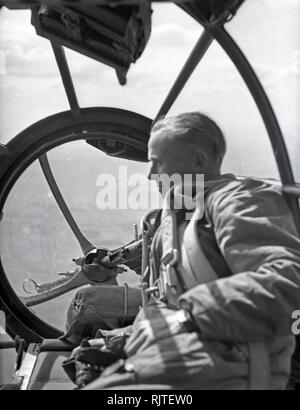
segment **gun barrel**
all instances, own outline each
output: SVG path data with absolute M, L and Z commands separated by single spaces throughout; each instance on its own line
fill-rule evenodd
M 109 266 L 114 267 L 120 264 L 125 264 L 130 261 L 139 258 L 141 255 L 143 241 L 141 238 L 141 240 L 133 242 L 119 249 L 115 252 L 109 254 L 102 259 L 101 258 L 101 263 Z

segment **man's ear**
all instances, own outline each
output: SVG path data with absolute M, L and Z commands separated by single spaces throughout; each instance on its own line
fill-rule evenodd
M 193 167 L 195 172 L 201 174 L 199 173 L 203 173 L 205 168 L 205 163 L 206 159 L 204 153 L 200 150 L 198 149 L 194 151 L 192 161 L 193 159 Z

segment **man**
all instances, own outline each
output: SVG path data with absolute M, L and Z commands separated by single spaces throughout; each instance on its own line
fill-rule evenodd
M 278 187 L 263 181 L 248 178 L 238 179 L 232 175 L 221 175 L 221 167 L 226 149 L 225 139 L 219 127 L 206 115 L 196 112 L 160 120 L 153 127 L 149 143 L 150 177 L 155 174 L 159 188 L 162 192 L 161 176 L 205 174 L 204 216 L 187 222 L 180 211 L 162 212 L 160 225 L 151 239 L 151 250 L 143 281 L 147 282 L 146 296 L 147 300 L 126 337 L 124 351 L 127 358 L 116 365 L 105 370 L 101 377 L 89 385 L 86 389 L 130 388 L 212 389 L 284 389 L 288 381 L 291 359 L 295 347 L 291 329 L 292 312 L 299 309 L 300 291 L 300 243 L 291 213 Z M 173 235 L 170 230 L 170 216 L 175 215 L 176 231 L 180 256 L 174 268 L 169 262 L 165 263 L 165 242 Z

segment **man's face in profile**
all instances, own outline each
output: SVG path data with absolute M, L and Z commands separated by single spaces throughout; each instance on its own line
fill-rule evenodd
M 162 176 L 165 175 L 171 177 L 175 175 L 179 175 L 183 179 L 185 175 L 194 175 L 197 173 L 203 173 L 198 171 L 196 164 L 196 152 L 194 147 L 184 142 L 184 136 L 177 131 L 168 129 L 162 129 L 151 134 L 148 146 L 148 157 L 150 164 L 150 168 L 148 176 L 148 180 L 154 180 L 156 183 L 160 192 L 162 193 Z

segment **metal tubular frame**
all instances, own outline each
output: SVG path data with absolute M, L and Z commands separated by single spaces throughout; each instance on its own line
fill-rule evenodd
M 215 38 L 234 64 L 244 80 L 248 88 L 252 95 L 259 110 L 267 130 L 274 154 L 283 186 L 288 185 L 295 185 L 295 180 L 287 149 L 281 129 L 270 101 L 256 74 L 242 51 L 232 37 L 226 31 L 223 27 L 212 30 Z M 287 200 L 292 211 L 299 234 L 300 234 L 300 220 L 299 205 L 297 199 L 288 196 Z
M 80 114 L 80 108 L 72 78 L 68 64 L 67 58 L 64 50 L 62 46 L 51 41 L 51 44 L 56 60 L 60 73 L 64 87 L 69 103 L 72 112 L 75 117 L 78 117 Z
M 298 198 L 300 198 L 300 184 L 297 184 L 297 183 L 293 185 L 284 185 L 283 188 L 283 192 L 287 195 L 292 196 Z
M 83 234 L 79 228 L 70 211 L 63 197 L 57 184 L 51 169 L 47 155 L 48 154 L 43 154 L 39 159 L 40 164 L 44 175 L 54 197 L 61 211 L 69 226 L 76 238 L 82 250 L 83 254 L 85 254 L 95 248 L 87 239 Z
M 214 36 L 220 45 L 227 54 L 238 70 L 245 82 L 254 99 L 257 106 L 260 112 L 267 129 L 277 162 L 280 175 L 284 184 L 295 183 L 294 178 L 286 146 L 284 141 L 282 132 L 271 104 L 256 74 L 245 56 L 237 44 L 224 28 L 214 29 Z
M 5 340 L 7 341 L 0 341 L 0 350 L 13 349 L 15 348 L 15 342 L 10 340 Z

